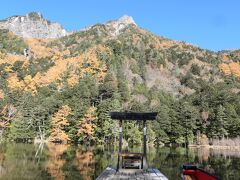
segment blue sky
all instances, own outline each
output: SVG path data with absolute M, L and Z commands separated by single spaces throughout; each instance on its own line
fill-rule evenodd
M 41 12 L 47 19 L 61 23 L 67 30 L 77 30 L 89 25 L 114 19 L 116 19 L 126 14 L 132 16 L 137 24 L 141 27 L 161 36 L 176 40 L 189 42 L 203 48 L 206 48 L 212 50 L 235 49 L 240 49 L 240 9 L 240 0 L 164 0 L 81 0 L 6 0 L 1 2 L 0 9 L 0 19 L 2 19 L 14 15 L 23 15 L 29 12 L 34 11 Z

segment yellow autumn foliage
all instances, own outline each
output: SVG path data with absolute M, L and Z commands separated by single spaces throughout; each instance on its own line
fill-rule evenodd
M 46 72 L 42 73 L 38 72 L 34 77 L 26 76 L 23 81 L 18 79 L 16 73 L 14 73 L 12 69 L 12 65 L 17 61 L 24 61 L 23 67 L 27 68 L 29 64 L 29 60 L 25 56 L 19 55 L 14 55 L 8 54 L 0 63 L 6 63 L 10 65 L 5 67 L 5 71 L 12 74 L 8 78 L 8 85 L 12 90 L 17 91 L 30 91 L 33 95 L 37 93 L 37 87 L 41 87 L 49 85 L 51 83 L 57 83 L 59 89 L 61 89 L 63 80 L 62 78 L 66 71 L 68 73 L 67 82 L 69 86 L 73 86 L 77 84 L 82 77 L 87 74 L 95 75 L 99 81 L 103 81 L 107 71 L 107 66 L 101 62 L 98 58 L 98 52 L 111 55 L 111 50 L 103 45 L 97 45 L 87 49 L 85 52 L 75 57 L 67 58 L 70 53 L 69 49 L 62 51 L 56 47 L 50 48 L 46 46 L 51 40 L 45 39 L 31 39 L 33 38 L 25 40 L 33 54 L 33 58 L 39 58 L 50 57 L 54 61 L 55 65 L 49 68 Z
M 30 39 L 26 39 L 26 43 L 27 43 L 30 49 L 33 53 L 34 57 L 37 58 L 53 57 L 52 59 L 54 60 L 63 59 L 63 56 L 71 54 L 69 53 L 71 52 L 67 49 L 63 51 L 60 51 L 56 48 L 50 48 L 46 46 L 47 44 L 48 43 L 52 41 L 52 39 L 40 39 L 28 38 Z
M 66 105 L 64 105 L 53 115 L 52 120 L 52 127 L 51 132 L 49 137 L 49 141 L 52 142 L 60 142 L 66 144 L 70 139 L 64 130 L 66 125 L 67 127 L 69 124 L 67 117 L 70 113 L 71 112 L 71 108 Z
M 76 152 L 75 160 L 74 161 L 74 165 L 76 166 L 84 180 L 90 180 L 92 179 L 91 176 L 94 170 L 93 166 L 94 164 L 94 155 L 91 149 L 84 151 L 80 149 L 79 148 Z
M 3 90 L 0 89 L 0 99 L 3 99 L 4 98 L 4 94 Z
M 3 59 L 1 59 L 0 64 L 0 65 L 3 64 L 8 64 L 12 65 L 17 61 L 21 61 L 28 62 L 26 57 L 22 55 L 18 55 L 9 54 L 5 55 Z
M 88 49 L 84 54 L 78 56 L 60 60 L 55 61 L 55 66 L 51 67 L 46 73 L 42 74 L 38 73 L 34 78 L 34 81 L 40 86 L 45 86 L 53 82 L 57 82 L 57 81 L 61 82 L 62 78 L 61 79 L 62 74 L 68 70 L 70 70 L 68 79 L 67 80 L 67 81 L 71 87 L 78 83 L 79 79 L 83 77 L 86 74 L 96 74 L 99 81 L 102 81 L 106 75 L 107 69 L 106 65 L 102 64 L 100 60 L 97 57 L 97 56 L 96 52 L 100 50 L 100 49 L 105 50 L 103 47 L 99 46 Z M 89 66 L 85 68 L 84 64 L 89 64 Z
M 10 73 L 14 72 L 12 69 L 12 65 L 9 65 L 5 67 L 4 71 L 8 73 Z
M 11 76 L 7 79 L 8 85 L 8 87 L 13 90 L 17 90 L 15 91 L 19 90 L 23 90 L 24 86 L 22 82 L 18 80 L 17 75 L 15 74 Z
M 224 63 L 220 64 L 219 67 L 224 73 L 224 74 L 229 75 L 233 75 L 239 78 L 240 78 L 240 62 L 233 62 L 226 64 Z
M 30 38 L 25 40 L 26 43 L 29 47 L 31 51 L 32 51 L 35 58 L 42 58 L 51 56 L 52 54 L 51 48 L 47 48 L 46 46 L 43 46 L 50 40 L 46 39 L 36 39 Z
M 32 75 L 26 75 L 28 76 L 24 77 L 24 80 L 20 81 L 18 79 L 16 74 L 15 74 L 11 76 L 7 79 L 8 85 L 11 89 L 17 91 L 17 90 L 31 92 L 34 96 L 37 92 L 37 88 L 38 86 L 37 84 L 31 76 Z
M 94 122 L 96 119 L 96 108 L 94 107 L 90 107 L 82 119 L 80 119 L 80 121 L 77 127 L 78 128 L 77 135 L 82 138 L 82 139 L 86 141 L 92 140 L 94 139 L 93 137 L 95 127 L 96 129 L 96 124 L 95 126 Z
M 58 180 L 64 180 L 65 178 L 65 176 L 62 170 L 62 168 L 66 161 L 60 157 L 66 151 L 69 146 L 70 145 L 63 144 L 59 144 L 49 143 L 47 144 L 48 150 L 48 155 L 49 159 L 47 163 L 47 170 L 48 172 L 51 176 L 52 177 Z

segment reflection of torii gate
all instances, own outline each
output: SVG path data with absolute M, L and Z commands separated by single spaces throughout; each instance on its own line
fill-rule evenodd
M 147 156 L 147 147 L 146 142 L 147 144 L 146 129 L 146 121 L 149 120 L 155 120 L 158 113 L 154 112 L 139 113 L 133 112 L 110 112 L 109 114 L 112 119 L 119 120 L 119 131 L 120 135 L 119 138 L 119 149 L 118 158 L 117 171 L 124 168 L 128 168 L 129 169 L 133 168 L 137 168 L 145 170 L 148 168 L 146 154 Z M 125 120 L 139 120 L 143 121 L 143 153 L 123 153 L 122 150 L 122 121 Z

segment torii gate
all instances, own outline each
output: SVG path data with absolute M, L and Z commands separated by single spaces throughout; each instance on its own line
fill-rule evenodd
M 146 121 L 149 120 L 156 120 L 157 112 L 146 112 L 142 113 L 134 112 L 110 112 L 109 114 L 111 118 L 115 120 L 119 120 L 119 149 L 118 158 L 117 171 L 124 168 L 128 168 L 129 169 L 139 167 L 137 168 L 145 170 L 148 168 L 147 161 L 147 141 L 146 132 L 147 130 L 146 125 Z M 138 120 L 143 121 L 143 153 L 123 153 L 122 150 L 122 121 L 125 120 Z

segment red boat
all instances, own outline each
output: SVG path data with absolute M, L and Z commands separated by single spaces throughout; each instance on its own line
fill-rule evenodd
M 183 165 L 183 167 L 181 169 L 181 174 L 182 180 L 220 180 L 220 179 L 216 177 L 201 169 L 197 168 L 197 166 L 193 165 Z

